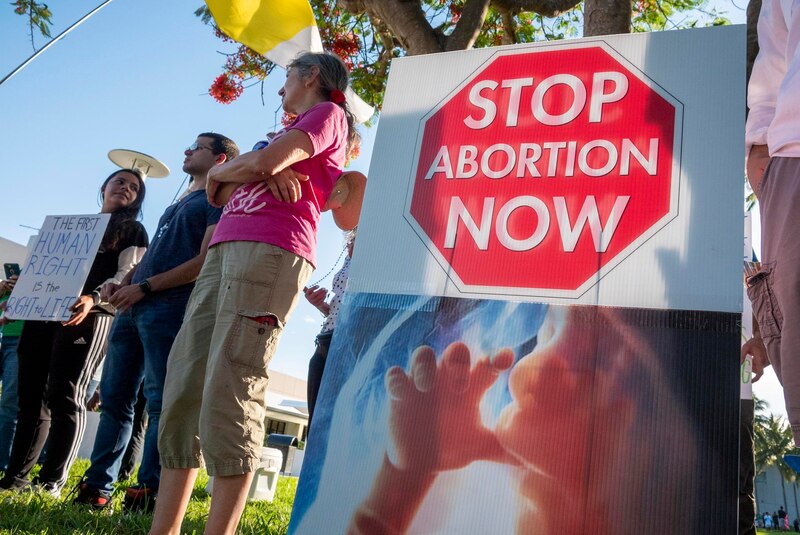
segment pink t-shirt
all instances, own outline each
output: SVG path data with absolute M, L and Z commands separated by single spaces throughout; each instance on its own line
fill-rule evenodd
M 298 115 L 292 124 L 277 134 L 273 141 L 291 129 L 301 130 L 308 135 L 313 145 L 314 153 L 311 158 L 293 164 L 290 168 L 309 177 L 309 181 L 301 182 L 301 198 L 297 203 L 284 202 L 276 199 L 269 190 L 265 182 L 250 183 L 236 190 L 225 207 L 210 244 L 211 246 L 228 241 L 255 241 L 270 244 L 291 252 L 315 264 L 315 256 L 317 232 L 321 211 L 342 171 L 345 162 L 348 126 L 343 108 L 331 102 L 323 102 Z

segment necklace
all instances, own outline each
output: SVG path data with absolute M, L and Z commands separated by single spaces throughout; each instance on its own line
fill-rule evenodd
M 323 281 L 329 277 L 334 271 L 338 265 L 347 249 L 347 244 L 345 244 L 339 256 L 331 269 L 322 277 L 315 282 L 311 284 L 306 285 L 306 287 L 317 286 Z

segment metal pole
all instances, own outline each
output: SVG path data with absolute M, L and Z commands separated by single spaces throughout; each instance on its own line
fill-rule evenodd
M 112 1 L 113 0 L 105 0 L 104 2 L 85 15 L 50 41 L 7 75 L 0 81 L 0 85 L 1 85 L 25 67 L 51 46 L 61 39 L 78 26 Z

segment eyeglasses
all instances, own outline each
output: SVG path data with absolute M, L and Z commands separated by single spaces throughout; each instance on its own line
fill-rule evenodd
M 205 149 L 211 151 L 213 154 L 213 150 L 209 147 L 203 146 L 198 143 L 199 142 L 194 142 L 193 144 L 186 148 L 186 151 L 193 152 L 194 152 L 201 149 Z

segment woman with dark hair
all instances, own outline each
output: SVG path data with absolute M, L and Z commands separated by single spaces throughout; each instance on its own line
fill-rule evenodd
M 100 189 L 102 204 L 101 213 L 111 214 L 110 220 L 80 296 L 71 307 L 72 315 L 66 322 L 48 321 L 26 321 L 19 342 L 19 404 L 18 423 L 7 471 L 0 482 L 0 489 L 24 489 L 31 485 L 28 476 L 35 464 L 49 435 L 47 456 L 35 481 L 38 489 L 58 497 L 78 451 L 85 427 L 85 399 L 87 387 L 106 350 L 106 342 L 115 309 L 100 301 L 99 288 L 106 282 L 120 281 L 141 258 L 148 244 L 147 232 L 138 220 L 145 194 L 143 177 L 136 170 L 124 169 L 112 173 L 103 183 Z

